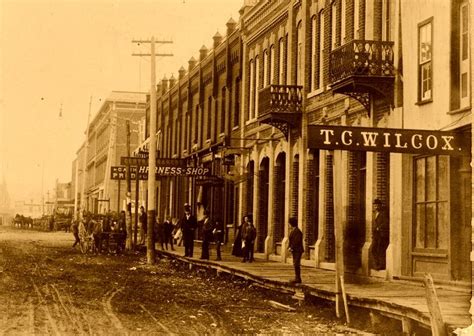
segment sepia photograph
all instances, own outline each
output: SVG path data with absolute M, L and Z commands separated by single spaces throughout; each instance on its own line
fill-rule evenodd
M 0 0 L 0 335 L 293 335 L 474 336 L 474 253 L 472 113 L 474 70 L 471 64 L 474 11 L 472 0 Z

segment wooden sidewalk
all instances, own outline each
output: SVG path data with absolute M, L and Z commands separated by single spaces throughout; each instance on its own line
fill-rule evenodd
M 222 261 L 215 261 L 215 252 L 212 246 L 211 260 L 200 260 L 201 249 L 195 245 L 194 252 L 194 258 L 184 258 L 184 247 L 175 247 L 175 251 L 163 251 L 157 247 L 158 252 L 189 263 L 236 275 L 251 280 L 264 287 L 276 289 L 290 293 L 302 292 L 305 294 L 333 301 L 335 300 L 335 272 L 302 265 L 302 284 L 296 286 L 288 284 L 294 275 L 292 264 L 265 260 L 257 257 L 254 263 L 242 263 L 240 258 L 234 257 L 225 249 L 222 254 Z M 426 327 L 430 326 L 430 320 L 425 293 L 425 289 L 421 283 L 402 281 L 387 281 L 369 278 L 354 277 L 347 273 L 345 283 L 349 306 L 362 307 L 399 320 L 409 324 L 413 321 Z M 465 291 L 441 288 L 436 289 L 443 318 L 449 329 L 464 328 L 471 324 L 471 316 L 469 312 L 471 294 Z

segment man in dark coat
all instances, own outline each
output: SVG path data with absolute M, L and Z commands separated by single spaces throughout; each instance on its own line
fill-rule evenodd
M 197 220 L 195 216 L 191 214 L 191 207 L 187 202 L 184 206 L 184 211 L 185 213 L 180 222 L 180 227 L 182 231 L 183 235 L 183 239 L 185 250 L 185 257 L 193 257 L 193 248 L 195 233 L 197 226 Z
M 372 251 L 373 261 L 372 268 L 376 270 L 382 270 L 386 268 L 386 250 L 389 244 L 389 220 L 386 212 L 384 208 L 381 200 L 375 199 L 373 203 L 374 207 L 374 218 L 372 232 Z
M 209 216 L 209 210 L 205 209 L 207 210 L 204 210 L 204 215 L 203 224 L 202 226 L 203 232 L 202 251 L 200 259 L 203 259 L 208 260 L 209 258 L 209 247 L 212 240 L 213 236 L 214 225 Z
M 304 250 L 303 247 L 303 236 L 302 232 L 298 227 L 298 223 L 297 218 L 293 217 L 289 219 L 289 223 L 292 228 L 289 237 L 289 250 L 292 254 L 293 258 L 293 262 L 295 274 L 295 279 L 289 282 L 294 284 L 302 282 L 301 277 L 301 257 Z
M 221 246 L 224 241 L 224 226 L 223 222 L 219 219 L 217 219 L 214 224 L 213 236 L 216 246 L 216 260 L 218 261 L 222 260 L 221 255 Z

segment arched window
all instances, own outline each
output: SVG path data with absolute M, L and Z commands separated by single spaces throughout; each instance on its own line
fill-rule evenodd
M 317 79 L 316 81 L 317 76 L 316 61 L 318 47 L 317 44 L 318 41 L 317 38 L 318 29 L 317 24 L 317 19 L 315 14 L 311 19 L 311 36 L 310 59 L 310 85 L 311 91 L 315 90 L 317 86 Z
M 268 53 L 266 49 L 263 53 L 263 87 L 266 87 L 268 84 L 269 64 L 268 63 Z
M 237 78 L 235 82 L 235 96 L 234 111 L 233 126 L 235 127 L 239 126 L 240 108 L 240 98 L 241 100 L 240 93 L 240 89 L 241 83 L 240 78 Z
M 301 20 L 298 24 L 297 29 L 297 34 L 296 49 L 297 53 L 296 62 L 296 81 L 295 81 L 297 85 L 303 85 L 304 64 L 303 59 L 304 55 L 303 54 L 303 34 L 302 23 Z
M 324 44 L 325 36 L 324 31 L 325 21 L 324 12 L 322 9 L 319 13 L 319 30 L 318 35 L 319 39 L 318 54 L 318 74 L 317 89 L 323 88 L 324 82 Z
M 220 122 L 220 133 L 225 133 L 225 129 L 226 111 L 226 87 L 223 87 L 221 91 L 221 95 Z
M 260 88 L 261 83 L 260 82 L 260 63 L 259 58 L 257 55 L 255 58 L 255 84 L 254 99 L 255 103 L 254 108 L 255 106 L 251 119 L 254 119 L 257 115 L 258 117 L 258 92 Z
M 249 105 L 248 120 L 252 119 L 254 109 L 255 97 L 255 78 L 254 61 L 250 59 L 249 66 L 249 94 Z
M 270 48 L 269 59 L 269 84 L 273 84 L 275 80 L 275 49 L 273 44 Z
M 279 62 L 278 69 L 279 75 L 278 80 L 278 84 L 282 85 L 285 84 L 286 80 L 285 69 L 285 53 L 286 55 L 285 48 L 285 40 L 286 39 L 282 38 L 279 40 L 278 61 Z

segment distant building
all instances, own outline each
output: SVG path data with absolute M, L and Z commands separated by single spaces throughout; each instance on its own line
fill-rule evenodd
M 145 114 L 146 94 L 139 92 L 113 91 L 104 102 L 97 113 L 92 119 L 89 125 L 88 139 L 86 139 L 77 152 L 77 156 L 72 165 L 73 167 L 71 188 L 76 210 L 85 209 L 94 213 L 104 213 L 109 210 L 116 211 L 120 210 L 125 199 L 126 183 L 117 181 L 111 180 L 111 166 L 120 166 L 120 158 L 127 155 L 127 146 L 126 122 L 130 120 L 130 146 L 132 151 L 139 143 L 139 125 Z M 85 177 L 84 198 L 81 194 L 83 187 Z
M 22 200 L 20 201 L 16 201 L 15 204 L 14 209 L 14 213 L 17 214 L 25 216 L 25 217 L 38 218 L 42 217 L 45 212 L 45 204 L 42 202 L 37 202 L 33 200 L 28 201 Z
M 13 210 L 11 206 L 11 202 L 7 187 L 7 185 L 4 176 L 3 179 L 2 183 L 0 183 L 0 225 L 2 225 L 8 223 L 13 214 Z

